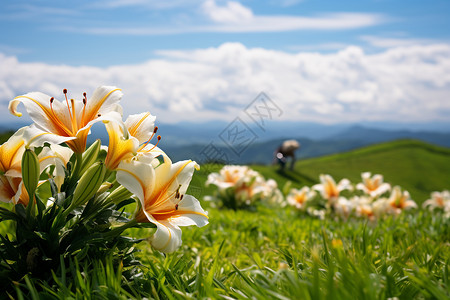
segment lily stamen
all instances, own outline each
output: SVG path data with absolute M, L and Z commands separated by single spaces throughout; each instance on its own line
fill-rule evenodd
M 81 119 L 81 125 L 84 126 L 85 111 L 87 103 L 87 95 L 85 91 L 83 94 L 84 98 L 83 99 L 83 109 Z
M 74 132 L 78 131 L 78 126 L 76 118 L 75 104 L 75 100 L 73 99 L 71 99 L 72 113 L 71 117 L 72 123 L 72 127 L 74 131 Z
M 157 142 L 153 147 L 147 150 L 140 150 L 144 148 L 145 148 L 146 144 L 147 146 L 148 144 L 150 141 L 150 140 L 145 143 L 139 150 L 139 151 L 146 152 L 150 152 L 157 147 L 157 146 L 161 139 L 161 137 L 159 134 L 157 137 L 158 142 L 157 140 Z
M 148 140 L 140 147 L 138 151 L 141 151 L 143 149 L 149 144 L 153 137 L 156 133 L 158 131 L 158 127 L 156 126 L 155 126 L 152 134 Z M 161 137 L 159 135 L 158 138 L 159 136 L 158 143 Z M 154 150 L 154 147 L 150 150 L 149 150 L 150 152 L 153 148 Z M 156 148 L 156 145 L 155 146 Z
M 78 130 L 74 127 L 76 127 L 76 119 L 74 116 L 75 114 L 74 101 L 75 100 L 71 99 L 72 105 L 72 111 L 71 111 L 68 98 L 67 95 L 68 92 L 67 89 L 63 89 L 63 91 L 65 98 L 69 114 L 70 120 L 71 118 L 72 130 L 74 132 L 76 132 Z
M 71 135 L 72 133 L 72 131 L 67 128 L 59 119 L 59 118 L 56 114 L 53 108 L 54 97 L 51 97 L 50 100 L 50 106 L 51 112 L 53 115 L 54 120 L 59 126 L 66 134 Z

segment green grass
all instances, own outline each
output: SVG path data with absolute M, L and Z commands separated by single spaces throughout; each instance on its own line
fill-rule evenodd
M 75 264 L 67 266 L 77 279 L 69 284 L 55 273 L 56 286 L 48 286 L 43 282 L 25 278 L 17 284 L 17 293 L 13 298 L 48 299 L 125 299 L 132 298 L 171 299 L 384 299 L 396 297 L 400 299 L 449 299 L 450 295 L 450 219 L 443 219 L 440 215 L 421 210 L 373 222 L 362 221 L 320 220 L 297 214 L 292 208 L 258 206 L 256 211 L 215 210 L 202 200 L 210 215 L 210 224 L 202 228 L 190 227 L 183 228 L 183 245 L 177 252 L 165 255 L 153 250 L 146 241 L 138 244 L 144 278 L 128 282 L 123 281 L 121 266 L 113 265 L 110 258 L 97 265 L 94 270 L 86 270 Z M 318 182 L 319 173 L 329 173 L 337 179 L 347 177 L 355 183 L 360 181 L 360 173 L 366 171 L 383 174 L 386 181 L 409 190 L 413 198 L 420 203 L 428 197 L 430 191 L 448 188 L 450 183 L 450 150 L 414 141 L 399 141 L 369 147 L 346 153 L 297 162 L 295 171 L 277 172 L 275 166 L 252 166 L 267 178 L 274 178 L 281 186 L 289 180 L 295 186 L 311 185 Z M 208 173 L 222 166 L 206 166 L 194 175 L 190 192 L 199 198 L 203 195 L 212 193 L 213 187 L 203 187 Z M 143 229 L 129 231 L 130 236 L 145 238 L 149 234 Z
M 394 185 L 399 185 L 410 192 L 412 198 L 419 204 L 428 199 L 432 191 L 441 191 L 444 189 L 450 189 L 450 149 L 430 145 L 422 142 L 410 140 L 403 140 L 393 142 L 380 144 L 345 153 L 297 162 L 295 170 L 306 177 L 316 179 L 320 173 L 328 173 L 337 179 L 346 177 L 355 183 L 361 181 L 361 173 L 367 171 L 384 175 L 384 180 Z
M 291 181 L 293 187 L 311 186 L 319 182 L 319 174 L 330 174 L 337 181 L 343 178 L 348 178 L 354 184 L 361 182 L 361 173 L 369 171 L 373 174 L 383 174 L 385 182 L 400 186 L 409 191 L 413 200 L 420 204 L 429 198 L 431 192 L 450 189 L 450 149 L 444 148 L 413 140 L 402 140 L 365 147 L 357 150 L 322 157 L 302 160 L 297 162 L 293 171 L 287 170 L 281 173 L 276 166 L 253 165 L 251 167 L 259 172 L 266 178 L 274 178 L 282 188 L 287 181 Z M 220 166 L 203 166 L 207 170 L 198 172 L 193 181 L 193 191 L 197 196 L 210 195 L 215 188 L 211 187 L 204 188 L 208 172 L 220 170 Z
M 76 281 L 68 284 L 61 277 L 59 286 L 48 287 L 44 284 L 25 280 L 21 284 L 21 293 L 30 297 L 36 293 L 36 298 L 51 294 L 53 298 L 119 299 L 148 297 L 158 299 L 381 299 L 396 297 L 403 299 L 447 299 L 450 295 L 449 281 L 450 243 L 450 222 L 429 214 L 403 215 L 398 218 L 389 218 L 379 223 L 345 222 L 333 220 L 321 220 L 300 216 L 289 209 L 259 207 L 257 212 L 221 210 L 210 209 L 210 224 L 202 228 L 184 228 L 183 233 L 183 246 L 175 253 L 164 255 L 152 250 L 145 241 L 138 246 L 143 251 L 138 255 L 144 265 L 145 279 L 121 284 L 121 266 L 111 265 L 111 259 L 97 266 L 95 270 L 83 270 L 83 266 L 72 266 L 72 271 L 76 276 Z M 134 230 L 133 235 L 145 236 L 145 230 Z M 45 291 L 39 291 L 40 284 L 45 287 Z

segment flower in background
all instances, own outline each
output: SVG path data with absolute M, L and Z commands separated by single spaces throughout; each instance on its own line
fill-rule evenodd
M 217 173 L 215 172 L 208 175 L 206 183 L 207 186 L 211 184 L 216 185 L 218 189 L 217 196 L 212 198 L 222 201 L 223 206 L 234 209 L 248 207 L 258 201 L 265 200 L 272 203 L 282 204 L 283 200 L 284 200 L 282 194 L 279 190 L 275 181 L 271 179 L 267 180 L 257 172 L 247 166 L 231 165 L 226 165 Z
M 263 176 L 258 176 L 256 181 L 254 182 L 252 191 L 253 197 L 256 196 L 262 199 L 266 200 L 270 203 L 280 205 L 285 205 L 283 196 L 281 192 L 278 188 L 277 182 L 272 179 L 264 180 Z
M 163 252 L 174 252 L 181 244 L 181 230 L 179 226 L 197 225 L 199 227 L 208 224 L 207 212 L 204 211 L 200 205 L 199 201 L 192 196 L 185 194 L 191 180 L 194 170 L 198 165 L 192 161 L 182 161 L 172 164 L 171 161 L 166 161 L 160 164 L 159 160 L 145 157 L 138 160 L 122 161 L 117 169 L 117 181 L 135 195 L 140 201 L 140 207 L 136 213 L 135 218 L 137 222 L 150 222 L 156 225 L 157 229 L 155 233 L 151 238 L 151 243 L 154 248 Z
M 431 210 L 438 208 L 439 209 L 445 209 L 445 208 L 450 206 L 450 192 L 446 190 L 445 190 L 441 192 L 436 192 L 436 191 L 431 193 L 431 198 L 427 200 L 422 204 L 424 208 L 428 208 L 427 207 Z
M 85 150 L 87 137 L 93 124 L 100 121 L 113 121 L 121 124 L 122 109 L 118 103 L 122 96 L 121 90 L 115 87 L 109 86 L 104 86 L 96 89 L 89 101 L 85 92 L 83 101 L 69 100 L 67 96 L 67 89 L 62 90 L 65 96 L 65 103 L 54 99 L 54 98 L 39 92 L 34 92 L 19 96 L 10 101 L 9 106 L 10 112 L 16 116 L 23 116 L 17 110 L 18 103 L 23 103 L 34 124 L 28 128 L 24 136 L 28 146 L 42 146 L 46 142 L 54 144 L 59 144 L 65 142 L 75 153 L 81 153 Z
M 355 216 L 361 218 L 366 218 L 370 220 L 375 220 L 375 214 L 373 206 L 373 203 L 371 199 L 365 196 L 355 196 L 350 199 L 350 200 L 354 206 Z
M 347 179 L 343 179 L 337 184 L 331 176 L 327 174 L 321 174 L 320 179 L 321 183 L 313 186 L 312 188 L 320 193 L 322 197 L 328 201 L 328 204 L 332 205 L 339 199 L 340 193 L 344 190 L 351 190 L 353 189 L 349 180 Z
M 313 207 L 307 207 L 307 212 L 309 215 L 320 219 L 320 220 L 324 220 L 326 215 L 326 211 L 323 209 L 317 209 Z
M 401 188 L 399 186 L 395 186 L 393 189 L 391 194 L 389 198 L 386 203 L 386 210 L 388 213 L 392 213 L 397 215 L 399 214 L 404 210 L 412 209 L 413 208 L 417 208 L 417 204 L 410 198 L 410 194 L 406 190 L 402 192 Z
M 384 193 L 390 190 L 391 188 L 390 184 L 388 183 L 384 183 L 383 180 L 383 176 L 379 174 L 376 174 L 372 176 L 370 172 L 365 172 L 361 174 L 362 179 L 362 183 L 358 183 L 356 186 L 357 189 L 362 191 L 367 194 L 373 199 L 377 198 Z
M 212 184 L 217 186 L 220 189 L 226 189 L 232 187 L 246 189 L 246 187 L 250 186 L 252 182 L 256 180 L 260 177 L 259 173 L 253 170 L 247 166 L 231 165 L 226 165 L 217 173 L 213 173 L 209 174 L 206 183 L 206 185 Z
M 353 210 L 353 204 L 351 201 L 344 197 L 339 197 L 337 201 L 333 204 L 334 212 L 335 210 L 336 215 L 345 220 L 349 218 Z
M 300 189 L 296 189 L 294 188 L 290 190 L 290 192 L 287 197 L 287 202 L 291 205 L 295 207 L 300 210 L 305 210 L 308 201 L 310 201 L 315 195 L 315 191 L 311 190 L 309 187 L 305 186 Z

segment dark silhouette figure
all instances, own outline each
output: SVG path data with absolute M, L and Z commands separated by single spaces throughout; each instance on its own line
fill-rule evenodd
M 286 140 L 275 150 L 274 155 L 274 163 L 278 163 L 280 166 L 281 170 L 284 170 L 288 158 L 292 159 L 291 160 L 290 169 L 293 170 L 295 163 L 296 159 L 295 155 L 295 151 L 300 148 L 300 143 L 295 140 Z

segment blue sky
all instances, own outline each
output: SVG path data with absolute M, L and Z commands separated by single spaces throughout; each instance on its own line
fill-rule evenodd
M 119 64 L 136 63 L 155 57 L 156 51 L 166 49 L 193 49 L 219 46 L 226 42 L 239 42 L 248 47 L 258 47 L 288 51 L 331 51 L 350 45 L 358 45 L 369 51 L 380 51 L 384 42 L 405 43 L 413 41 L 430 42 L 434 40 L 449 41 L 450 17 L 450 1 L 404 1 L 384 0 L 362 1 L 322 1 L 318 0 L 290 1 L 263 1 L 249 0 L 240 2 L 220 1 L 142 1 L 138 0 L 88 1 L 20 1 L 2 1 L 0 5 L 0 51 L 9 55 L 13 55 L 26 62 L 36 61 L 57 64 L 107 66 Z M 278 30 L 275 25 L 287 22 L 289 18 L 296 19 L 304 18 L 304 25 L 287 24 Z M 246 17 L 260 18 L 247 27 L 245 21 Z M 236 11 L 236 19 L 225 14 L 227 9 Z
M 125 106 L 125 113 L 136 113 L 144 109 L 160 114 L 171 122 L 182 121 L 195 114 L 197 121 L 218 118 L 232 119 L 261 91 L 265 91 L 288 111 L 282 116 L 287 120 L 301 120 L 327 122 L 388 120 L 401 122 L 445 120 L 450 108 L 447 100 L 450 87 L 447 56 L 450 50 L 450 1 L 382 0 L 363 1 L 275 0 L 262 1 L 180 0 L 166 1 L 142 0 L 50 1 L 16 1 L 0 1 L 0 104 L 5 109 L 10 98 L 33 89 L 55 94 L 65 86 L 76 92 L 90 91 L 97 85 L 117 85 L 124 88 L 125 96 L 142 98 Z

